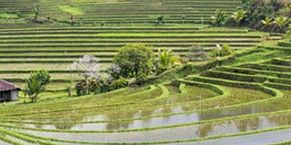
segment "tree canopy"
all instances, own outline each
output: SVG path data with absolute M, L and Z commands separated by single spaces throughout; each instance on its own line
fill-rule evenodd
M 143 79 L 146 75 L 150 74 L 153 68 L 153 64 L 154 58 L 153 51 L 152 47 L 148 46 L 144 44 L 128 44 L 126 45 L 120 49 L 119 53 L 115 56 L 114 61 L 114 63 L 120 67 L 120 72 L 121 76 L 126 77 L 134 77 L 138 79 Z

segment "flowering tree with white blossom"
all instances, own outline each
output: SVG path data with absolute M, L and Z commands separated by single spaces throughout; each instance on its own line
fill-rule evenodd
M 84 55 L 83 57 L 75 61 L 74 62 L 69 68 L 69 70 L 74 71 L 79 71 L 80 73 L 79 75 L 83 76 L 85 79 L 90 78 L 97 78 L 100 72 L 101 66 L 98 59 L 94 56 L 88 55 Z
M 78 71 L 80 76 L 84 77 L 84 80 L 82 80 L 83 84 L 84 85 L 78 87 L 83 87 L 87 88 L 87 92 L 88 92 L 90 88 L 89 89 L 88 84 L 91 83 L 87 80 L 90 78 L 96 79 L 97 80 L 100 76 L 100 72 L 101 66 L 98 59 L 94 56 L 88 55 L 84 55 L 83 57 L 75 61 L 70 65 L 69 70 L 72 71 Z M 70 75 L 71 83 L 67 90 L 68 91 L 68 95 L 71 96 L 73 89 L 72 82 L 72 75 Z

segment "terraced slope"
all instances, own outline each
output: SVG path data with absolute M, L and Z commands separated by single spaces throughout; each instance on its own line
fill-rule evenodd
M 59 6 L 64 5 L 71 5 L 78 8 L 82 9 L 86 14 L 77 18 L 77 21 L 82 22 L 82 24 L 87 24 L 100 25 L 100 23 L 111 24 L 125 24 L 138 23 L 142 24 L 149 23 L 155 23 L 158 16 L 163 15 L 166 23 L 201 23 L 209 21 L 211 15 L 213 15 L 215 10 L 218 9 L 225 11 L 229 14 L 235 10 L 237 6 L 241 4 L 241 0 L 229 0 L 225 1 L 211 0 L 178 0 L 152 0 L 148 1 L 138 0 L 111 0 L 107 1 L 101 0 L 94 1 L 90 0 L 40 0 L 40 16 L 45 18 L 49 17 L 53 19 L 64 20 L 69 20 L 69 16 L 65 13 L 60 11 Z M 10 1 L 0 0 L 0 10 L 4 10 L 14 12 L 16 11 L 24 17 L 28 18 L 32 18 L 32 0 L 16 0 Z
M 112 59 L 116 54 L 119 48 L 128 43 L 144 43 L 153 46 L 154 50 L 163 49 L 171 49 L 178 55 L 183 56 L 188 55 L 192 46 L 199 45 L 207 50 L 216 47 L 217 44 L 228 44 L 234 49 L 242 49 L 253 46 L 262 41 L 265 34 L 257 32 L 249 32 L 243 29 L 213 28 L 208 28 L 204 29 L 196 25 L 189 27 L 128 27 L 113 28 L 105 27 L 76 27 L 66 28 L 62 27 L 52 28 L 29 28 L 7 29 L 0 29 L 0 78 L 21 84 L 31 71 L 41 69 L 47 69 L 51 74 L 54 83 L 58 83 L 59 86 L 70 81 L 70 78 L 77 79 L 79 78 L 77 71 L 69 70 L 71 63 L 85 55 L 93 55 L 97 57 L 101 65 L 105 69 L 111 63 Z
M 237 137 L 222 138 L 206 141 L 202 141 L 196 142 L 202 144 L 209 144 L 213 143 L 218 144 L 240 144 L 239 141 L 244 140 L 244 144 L 266 144 L 286 141 L 291 139 L 287 134 L 291 130 L 283 128 L 290 128 L 290 120 L 284 117 L 287 113 L 290 108 L 290 100 L 291 80 L 290 71 L 291 67 L 290 52 L 290 45 L 289 47 L 290 40 L 287 41 L 279 42 L 277 46 L 260 46 L 258 49 L 265 52 L 261 54 L 255 53 L 247 56 L 241 60 L 235 60 L 238 62 L 251 58 L 256 57 L 259 59 L 263 59 L 266 61 L 260 62 L 246 63 L 242 64 L 236 63 L 235 65 L 218 67 L 214 69 L 208 70 L 198 75 L 188 77 L 187 80 L 201 82 L 211 84 L 241 88 L 246 88 L 264 91 L 272 94 L 276 94 L 276 97 L 259 101 L 261 103 L 254 103 L 248 107 L 248 111 L 243 111 L 235 110 L 242 113 L 242 114 L 257 115 L 258 118 L 249 120 L 243 123 L 249 122 L 251 124 L 243 124 L 239 123 L 240 127 L 244 127 L 243 132 L 247 131 L 250 135 L 246 135 L 247 133 L 239 133 Z M 268 117 L 274 118 L 265 120 L 265 116 L 259 115 L 263 112 L 268 112 Z M 251 131 L 245 128 L 255 128 L 255 131 Z M 215 130 L 214 127 L 210 127 L 211 133 Z M 285 112 L 286 114 L 281 116 L 279 112 Z M 223 128 L 229 128 L 230 123 Z M 240 91 L 235 91 L 233 95 L 234 95 Z M 271 139 L 263 139 L 269 136 Z M 280 56 L 280 58 L 275 58 L 276 56 Z M 229 108 L 228 112 L 232 112 Z M 230 128 L 225 130 L 231 130 Z M 225 135 L 229 137 L 229 134 Z M 240 131 L 242 131 L 239 127 Z
M 46 93 L 40 102 L 28 105 L 24 104 L 15 105 L 9 104 L 0 106 L 0 133 L 5 134 L 0 140 L 13 144 L 86 144 L 123 144 L 127 143 L 140 144 L 174 143 L 181 144 L 241 144 L 242 139 L 244 144 L 264 144 L 284 142 L 291 139 L 289 135 L 291 126 L 290 122 L 291 108 L 291 89 L 290 72 L 291 66 L 290 47 L 283 44 L 290 42 L 288 41 L 279 42 L 277 46 L 259 46 L 255 52 L 236 58 L 233 65 L 217 67 L 198 74 L 189 75 L 188 77 L 165 84 L 154 85 L 141 88 L 126 88 L 103 94 L 74 98 L 66 98 L 64 93 Z M 252 63 L 243 60 L 256 56 L 258 60 Z M 44 98 L 48 96 L 55 96 L 59 95 L 58 99 Z
M 252 90 L 232 88 L 196 82 L 186 82 L 179 85 L 174 84 L 154 86 L 138 90 L 134 89 L 125 89 L 97 96 L 93 96 L 66 100 L 57 100 L 50 102 L 45 102 L 38 104 L 26 105 L 15 108 L 7 106 L 0 111 L 1 121 L 0 132 L 5 133 L 8 141 L 9 137 L 18 138 L 22 142 L 28 144 L 32 142 L 45 143 L 49 142 L 59 144 L 74 143 L 78 144 L 111 143 L 140 143 L 175 142 L 191 140 L 214 135 L 221 135 L 220 131 L 209 135 L 203 128 L 212 124 L 218 128 L 228 124 L 220 118 L 227 118 L 235 124 L 241 122 L 240 118 L 235 119 L 239 115 L 243 115 L 248 112 L 245 107 L 272 99 L 274 95 Z M 232 92 L 243 91 L 244 95 L 231 95 Z M 247 112 L 230 112 L 231 109 L 241 109 Z M 244 98 L 249 96 L 249 100 Z

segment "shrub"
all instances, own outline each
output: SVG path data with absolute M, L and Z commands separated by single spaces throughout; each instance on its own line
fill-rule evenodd
M 183 25 L 187 19 L 187 16 L 185 15 L 182 15 L 181 17 Z
M 67 87 L 66 90 L 69 97 L 71 97 L 73 94 L 74 89 L 71 85 Z
M 72 71 L 79 71 L 80 73 L 79 75 L 83 76 L 85 79 L 90 78 L 96 78 L 100 72 L 101 68 L 101 66 L 98 59 L 94 56 L 88 55 L 84 55 L 83 57 L 75 61 L 70 65 L 69 70 Z
M 205 61 L 209 58 L 206 57 L 208 56 L 206 50 L 205 52 L 204 48 L 199 45 L 193 45 L 188 51 L 188 53 L 184 56 L 187 61 Z
M 278 13 L 278 14 L 283 16 L 288 17 L 290 18 L 291 16 L 291 5 L 284 7 L 279 10 Z
M 120 78 L 116 80 L 113 80 L 111 76 L 107 74 L 105 75 L 101 75 L 97 78 L 88 78 L 81 80 L 76 84 L 75 88 L 77 96 L 81 96 L 91 94 L 89 93 L 93 93 L 95 94 L 108 92 L 117 89 L 122 88 L 128 86 L 129 83 L 128 80 L 122 77 L 118 77 Z
M 226 24 L 227 20 L 227 16 L 225 12 L 218 10 L 216 10 L 215 15 L 211 17 L 211 23 L 215 26 L 222 26 Z
M 122 88 L 128 86 L 129 83 L 127 79 L 121 77 L 121 78 L 112 82 L 111 87 L 113 89 L 117 89 Z
M 232 54 L 233 52 L 231 48 L 228 44 L 223 44 L 221 51 L 221 56 L 226 56 Z
M 89 87 L 87 81 L 88 80 L 82 79 L 84 80 L 80 80 L 79 83 L 78 81 L 75 87 L 76 92 L 77 96 L 82 96 L 88 94 Z
M 229 45 L 225 44 L 224 43 L 222 47 L 219 45 L 217 45 L 217 48 L 213 49 L 209 52 L 209 56 L 212 57 L 216 58 L 217 57 L 222 57 L 227 56 L 232 54 L 233 52 Z
M 108 71 L 112 78 L 116 80 L 119 79 L 121 74 L 120 75 L 121 69 L 119 66 L 119 65 L 114 64 L 110 66 L 108 70 Z
M 99 93 L 101 89 L 100 88 L 101 85 L 99 81 L 95 79 L 91 79 L 90 81 L 89 79 L 89 84 L 88 88 L 89 86 L 89 91 L 95 94 L 98 94 Z
M 157 18 L 156 25 L 160 25 L 165 23 L 164 20 L 164 16 L 160 15 L 162 16 L 158 16 Z

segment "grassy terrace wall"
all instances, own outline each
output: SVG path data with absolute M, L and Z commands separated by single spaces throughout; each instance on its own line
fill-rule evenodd
M 26 28 L 0 29 L 0 78 L 8 80 L 17 83 L 22 83 L 31 71 L 39 69 L 46 69 L 51 73 L 52 77 L 53 83 L 57 83 L 62 86 L 66 83 L 70 82 L 70 78 L 79 79 L 78 71 L 69 70 L 70 65 L 76 60 L 86 55 L 93 55 L 97 57 L 103 69 L 106 69 L 116 54 L 119 48 L 128 43 L 144 43 L 153 47 L 157 53 L 159 49 L 171 49 L 176 54 L 182 56 L 186 56 L 193 52 L 190 51 L 192 47 L 198 45 L 204 48 L 206 51 L 210 49 L 215 48 L 217 44 L 229 44 L 234 50 L 244 49 L 253 46 L 262 41 L 265 34 L 258 32 L 249 32 L 245 29 L 215 28 L 203 28 L 199 25 L 176 27 L 166 26 L 149 26 L 141 27 L 135 26 L 119 27 L 115 28 L 109 27 L 70 27 Z
M 256 51 L 247 55 L 241 54 L 246 50 L 237 51 L 238 56 L 234 62 L 259 54 L 264 61 L 237 63 L 227 66 L 217 67 L 199 74 L 193 74 L 181 79 L 165 84 L 158 84 L 141 88 L 126 88 L 107 93 L 74 98 L 67 98 L 64 93 L 45 93 L 37 103 L 28 105 L 20 103 L 16 107 L 12 103 L 0 107 L 0 132 L 7 135 L 0 139 L 5 142 L 14 143 L 65 144 L 146 144 L 169 143 L 206 143 L 214 141 L 218 144 L 228 143 L 229 139 L 238 143 L 247 136 L 251 140 L 265 140 L 259 135 L 273 133 L 273 139 L 279 134 L 290 130 L 291 103 L 290 96 L 291 92 L 289 56 L 286 50 L 280 48 L 284 46 L 273 46 L 279 49 L 272 52 L 281 58 L 265 59 L 264 55 L 270 56 L 269 48 L 260 48 Z M 279 140 L 269 140 L 269 143 L 275 143 Z M 59 99 L 53 99 L 49 96 L 58 96 Z M 282 142 L 290 138 L 286 137 L 278 142 Z
M 14 26 L 1 25 L 0 34 L 0 78 L 22 85 L 29 72 L 40 69 L 47 69 L 52 77 L 53 82 L 48 89 L 56 92 L 47 92 L 40 94 L 40 101 L 31 104 L 20 101 L 0 104 L 0 144 L 45 144 L 49 145 L 76 144 L 163 144 L 173 143 L 226 145 L 224 144 L 251 144 L 255 140 L 262 144 L 274 143 L 289 144 L 291 129 L 291 65 L 290 40 L 281 41 L 276 45 L 252 47 L 266 40 L 266 33 L 250 31 L 244 28 L 209 28 L 201 22 L 206 23 L 217 8 L 223 10 L 230 14 L 240 4 L 241 0 L 105 0 L 40 0 L 40 16 L 44 18 L 48 17 L 62 21 L 69 21 L 69 16 L 59 10 L 58 5 L 66 5 L 71 4 L 84 10 L 86 15 L 76 18 L 78 24 L 74 27 L 61 24 L 52 24 L 39 27 Z M 229 44 L 232 49 L 236 50 L 234 55 L 221 58 L 210 62 L 205 65 L 189 64 L 185 68 L 169 71 L 169 76 L 172 72 L 179 72 L 179 78 L 162 83 L 158 82 L 138 88 L 129 87 L 102 94 L 95 94 L 79 97 L 67 97 L 67 92 L 58 90 L 63 90 L 68 84 L 70 78 L 79 79 L 78 71 L 68 70 L 72 62 L 85 55 L 93 55 L 98 58 L 102 68 L 108 67 L 119 48 L 128 43 L 143 43 L 153 46 L 156 52 L 160 49 L 171 49 L 176 54 L 182 56 L 189 55 L 193 46 L 201 46 L 207 51 L 213 48 L 218 44 Z M 0 0 L 0 10 L 18 12 L 21 18 L 32 18 L 31 0 L 18 0 L 8 1 Z M 166 24 L 161 26 L 153 26 L 158 15 L 164 15 Z M 166 72 L 161 77 L 168 77 Z
M 65 13 L 60 11 L 58 7 L 60 5 L 70 5 L 77 7 L 81 9 L 85 12 L 84 16 L 77 17 L 77 21 L 82 21 L 83 24 L 100 25 L 100 23 L 111 24 L 125 24 L 138 23 L 142 24 L 147 23 L 155 23 L 157 16 L 164 15 L 166 23 L 201 23 L 209 21 L 211 15 L 214 14 L 215 10 L 218 9 L 222 10 L 228 13 L 228 14 L 234 11 L 237 6 L 241 4 L 241 0 L 225 0 L 221 1 L 215 0 L 178 0 L 157 0 L 153 1 L 131 0 L 113 0 L 107 1 L 99 0 L 95 1 L 89 0 L 85 0 L 81 1 L 77 0 L 40 0 L 40 17 L 46 18 L 49 17 L 52 19 L 56 19 L 60 21 L 64 21 L 69 20 L 69 16 Z M 19 13 L 22 17 L 31 18 L 33 17 L 32 6 L 32 2 L 29 0 L 20 0 L 6 1 L 2 0 L 0 3 L 0 10 L 2 9 L 8 11 L 15 12 Z
M 50 144 L 54 143 L 59 144 L 67 143 L 84 144 L 109 143 L 116 144 L 128 143 L 141 144 L 185 142 L 199 141 L 202 138 L 207 140 L 217 138 L 221 138 L 229 135 L 217 133 L 210 135 L 206 129 L 209 125 L 214 127 L 213 131 L 222 126 L 229 125 L 230 122 L 236 124 L 232 128 L 239 128 L 240 124 L 244 122 L 248 126 L 259 120 L 257 119 L 257 115 L 263 116 L 267 119 L 273 119 L 279 116 L 283 119 L 289 117 L 289 110 L 283 111 L 289 108 L 289 105 L 277 107 L 278 103 L 285 99 L 280 91 L 265 87 L 266 93 L 258 91 L 246 89 L 240 89 L 218 85 L 200 82 L 179 80 L 184 83 L 177 82 L 169 84 L 162 84 L 145 88 L 137 89 L 129 88 L 95 96 L 87 96 L 80 98 L 46 101 L 29 105 L 21 105 L 16 108 L 11 105 L 1 109 L 0 113 L 1 133 L 6 134 L 5 138 L 0 139 L 6 142 L 22 142 L 31 143 Z M 264 132 L 264 130 L 258 130 L 254 129 L 245 131 L 242 130 L 238 132 L 229 131 L 231 137 L 246 134 Z M 138 126 L 130 126 L 136 122 L 144 122 L 153 121 L 151 124 Z M 168 122 L 154 122 L 165 117 L 171 120 Z M 256 107 L 256 112 L 249 113 L 248 107 Z M 100 117 L 94 118 L 94 116 L 102 113 L 106 118 Z M 189 117 L 199 115 L 199 119 Z M 270 105 L 274 105 L 271 110 L 267 109 Z M 62 116 L 66 116 L 66 121 L 62 120 Z M 134 136 L 133 140 L 129 140 L 129 136 Z M 187 130 L 191 130 L 192 134 L 188 134 Z M 74 138 L 66 138 L 69 134 Z M 272 126 L 266 126 L 266 131 Z M 157 133 L 162 135 L 152 137 Z M 181 110 L 174 109 L 178 107 L 183 109 Z M 139 113 L 135 110 L 140 110 L 142 114 Z M 281 125 L 280 120 L 275 120 Z M 146 138 L 151 136 L 151 141 Z M 86 118 L 91 115 L 93 118 Z M 105 128 L 101 127 L 106 124 Z
M 33 4 L 31 0 L 20 0 L 6 1 L 0 0 L 0 11 L 17 14 L 22 21 L 27 20 L 26 24 L 11 24 L 1 25 L 0 34 L 0 77 L 13 82 L 21 84 L 28 75 L 28 72 L 41 68 L 49 70 L 52 76 L 53 82 L 63 87 L 70 80 L 69 78 L 79 79 L 78 72 L 74 71 L 68 71 L 70 64 L 75 60 L 87 54 L 95 56 L 99 58 L 103 68 L 106 68 L 120 47 L 128 43 L 145 43 L 152 46 L 156 49 L 171 49 L 177 54 L 183 56 L 188 54 L 190 48 L 194 45 L 200 45 L 206 49 L 210 49 L 219 44 L 227 43 L 234 49 L 243 49 L 258 44 L 262 39 L 260 33 L 253 32 L 249 34 L 248 30 L 238 29 L 228 29 L 222 28 L 201 30 L 210 19 L 216 9 L 224 10 L 228 15 L 233 12 L 237 6 L 241 4 L 241 0 L 222 1 L 214 0 L 157 0 L 153 1 L 131 0 L 112 0 L 108 1 L 100 0 L 95 1 L 89 0 L 39 0 L 40 11 L 39 19 L 43 20 L 49 17 L 53 22 L 46 24 L 40 28 L 31 27 L 29 20 L 33 19 Z M 71 5 L 82 10 L 85 15 L 76 17 L 76 27 L 62 27 L 70 25 L 61 22 L 70 22 L 70 16 L 59 9 L 59 7 L 64 5 Z M 164 16 L 165 25 L 161 26 L 154 26 L 158 16 Z M 14 66 L 8 68 L 4 66 Z M 113 28 L 112 25 L 117 26 Z

